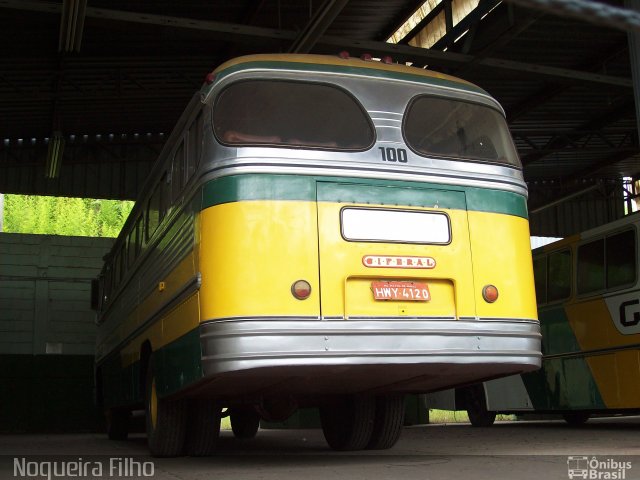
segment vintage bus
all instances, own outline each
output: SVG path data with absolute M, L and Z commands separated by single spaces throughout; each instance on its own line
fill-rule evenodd
M 98 399 L 107 412 L 110 438 L 125 438 L 131 410 L 146 408 L 148 443 L 153 456 L 206 455 L 214 451 L 222 414 L 230 415 L 233 432 L 240 437 L 254 436 L 260 419 L 282 420 L 304 406 L 319 406 L 324 434 L 330 446 L 338 450 L 391 448 L 401 434 L 404 393 L 426 392 L 537 369 L 541 360 L 539 324 L 536 315 L 526 199 L 527 193 L 520 164 L 500 106 L 485 91 L 462 80 L 416 68 L 342 54 L 337 56 L 259 55 L 230 60 L 212 72 L 180 117 L 109 256 L 99 280 L 96 371 Z
M 542 334 L 543 365 L 541 370 L 491 381 L 469 387 L 440 392 L 429 396 L 429 404 L 434 408 L 467 409 L 473 426 L 490 426 L 498 413 L 535 413 L 561 416 L 570 425 L 582 425 L 592 414 L 636 414 L 640 412 L 640 396 L 637 391 L 640 380 L 640 288 L 638 276 L 638 232 L 640 225 L 640 214 L 635 213 L 603 226 L 598 227 L 534 250 L 534 269 L 538 308 Z

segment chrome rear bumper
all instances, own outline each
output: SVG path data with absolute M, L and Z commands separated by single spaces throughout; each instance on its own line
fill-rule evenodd
M 212 381 L 219 393 L 225 395 L 274 389 L 293 394 L 344 393 L 369 390 L 425 392 L 536 369 L 541 365 L 541 338 L 538 321 L 483 320 L 411 320 L 385 319 L 312 321 L 288 319 L 240 319 L 213 321 L 201 324 L 202 366 L 204 378 Z

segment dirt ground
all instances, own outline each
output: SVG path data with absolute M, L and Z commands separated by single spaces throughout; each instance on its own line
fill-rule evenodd
M 561 421 L 501 422 L 488 429 L 473 428 L 467 424 L 431 425 L 405 428 L 398 444 L 391 450 L 337 453 L 328 449 L 320 430 L 260 430 L 255 440 L 237 441 L 228 430 L 222 433 L 218 454 L 208 458 L 153 459 L 147 455 L 145 435 L 138 434 L 123 442 L 112 442 L 100 434 L 48 435 L 0 435 L 0 479 L 19 478 L 24 470 L 16 469 L 16 462 L 31 462 L 31 473 L 47 473 L 34 468 L 41 462 L 81 461 L 90 466 L 95 462 L 137 462 L 130 471 L 105 468 L 99 475 L 69 475 L 65 478 L 144 478 L 145 472 L 156 479 L 261 479 L 272 480 L 399 479 L 449 479 L 456 478 L 491 479 L 569 479 L 569 468 L 580 467 L 572 472 L 575 478 L 640 479 L 640 417 L 608 419 L 593 419 L 581 428 L 571 428 Z M 23 478 L 47 478 L 43 476 L 27 476 Z

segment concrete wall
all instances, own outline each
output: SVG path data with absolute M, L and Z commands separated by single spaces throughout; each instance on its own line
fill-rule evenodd
M 65 431 L 94 430 L 98 425 L 99 414 L 93 406 L 93 360 L 95 341 L 94 312 L 90 310 L 90 281 L 98 275 L 102 265 L 102 257 L 111 247 L 114 239 L 0 233 L 0 386 L 0 431 Z

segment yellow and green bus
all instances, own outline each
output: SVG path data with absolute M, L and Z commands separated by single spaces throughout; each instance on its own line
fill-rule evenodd
M 520 163 L 500 106 L 482 89 L 459 79 L 382 60 L 292 54 L 248 56 L 229 61 L 211 73 L 179 119 L 107 260 L 99 280 L 96 372 L 98 397 L 107 414 L 110 438 L 125 438 L 131 410 L 145 408 L 150 452 L 156 456 L 207 455 L 214 451 L 222 414 L 229 415 L 234 433 L 243 439 L 255 435 L 260 420 L 284 420 L 300 407 L 318 407 L 327 443 L 336 450 L 381 449 L 395 445 L 403 423 L 403 394 L 432 391 L 537 369 L 541 359 L 539 325 L 536 314 L 526 201 L 527 193 Z
M 637 389 L 640 384 L 640 287 L 638 275 L 638 231 L 640 227 L 640 214 L 635 213 L 610 223 L 558 241 L 534 250 L 533 259 L 538 308 L 541 325 L 543 361 L 539 371 L 494 380 L 471 386 L 430 395 L 430 405 L 435 408 L 466 409 L 474 426 L 490 426 L 495 419 L 496 413 L 539 414 L 562 417 L 570 426 L 583 424 L 593 415 L 636 414 L 640 412 L 640 396 Z

